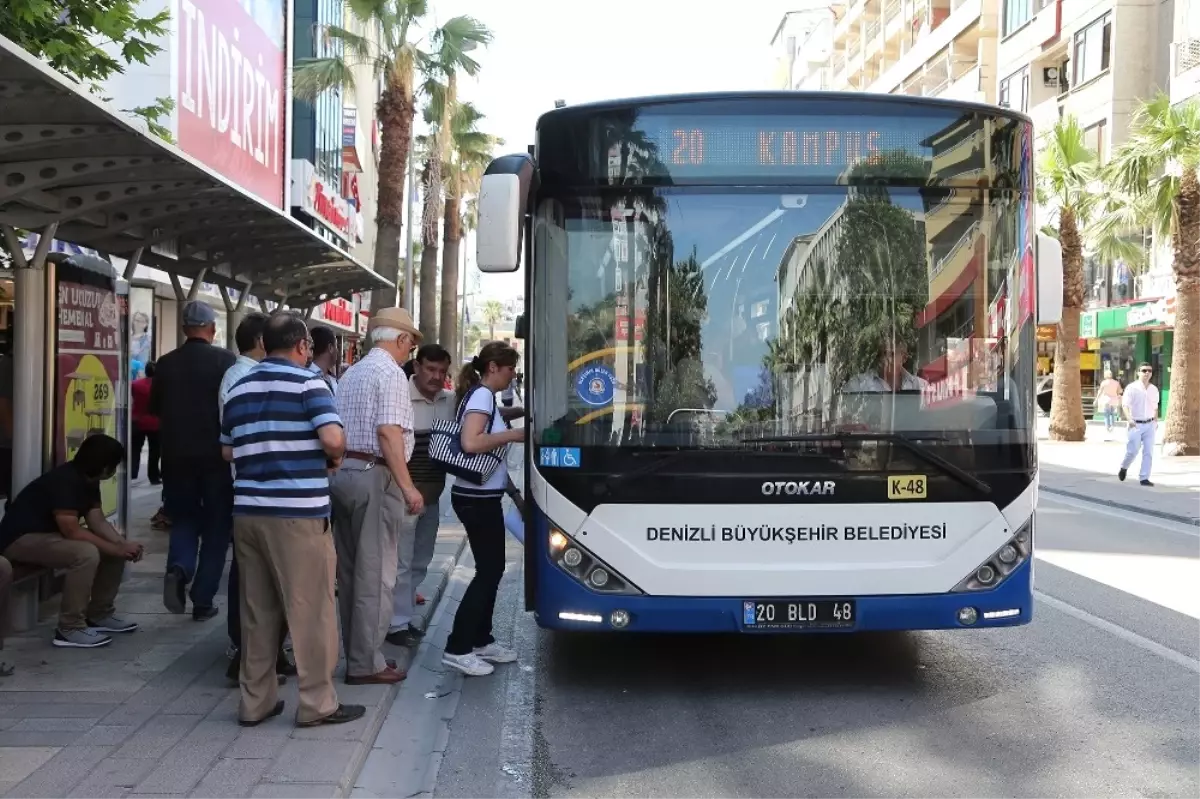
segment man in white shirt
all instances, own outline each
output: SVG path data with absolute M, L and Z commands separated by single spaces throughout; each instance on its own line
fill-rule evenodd
M 223 414 L 224 405 L 233 386 L 244 377 L 266 356 L 263 343 L 263 335 L 268 319 L 266 314 L 259 312 L 252 312 L 244 315 L 235 332 L 235 341 L 240 353 L 234 364 L 226 371 L 219 388 L 219 412 Z
M 904 366 L 909 356 L 907 346 L 902 340 L 887 338 L 881 342 L 879 352 L 879 367 L 876 373 L 863 372 L 850 378 L 842 391 L 849 393 L 883 393 L 899 391 L 919 391 L 927 385 L 927 381 L 907 371 Z
M 409 472 L 424 501 L 424 510 L 415 522 L 415 533 L 411 540 L 401 539 L 398 555 L 398 572 L 393 597 L 393 613 L 386 642 L 400 646 L 416 646 L 423 632 L 412 625 L 414 606 L 424 604 L 426 600 L 416 591 L 427 574 L 434 553 L 440 521 L 440 498 L 446 486 L 446 474 L 428 455 L 429 437 L 434 420 L 454 420 L 456 413 L 456 399 L 454 391 L 443 388 L 452 363 L 451 354 L 438 344 L 430 343 L 420 347 L 412 362 L 412 375 L 409 380 L 413 415 L 414 450 L 408 464 Z
M 1138 379 L 1127 386 L 1122 397 L 1122 409 L 1128 425 L 1127 448 L 1118 473 L 1119 480 L 1124 481 L 1129 467 L 1137 455 L 1140 447 L 1142 454 L 1139 476 L 1141 486 L 1153 486 L 1150 478 L 1156 434 L 1159 399 L 1158 389 L 1150 381 L 1154 370 L 1149 363 L 1141 363 L 1138 370 Z

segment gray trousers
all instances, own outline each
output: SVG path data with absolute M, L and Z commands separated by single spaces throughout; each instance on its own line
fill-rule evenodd
M 381 649 L 389 629 L 398 564 L 397 553 L 402 536 L 412 541 L 414 519 L 408 513 L 402 493 L 386 467 L 379 465 L 364 469 L 365 462 L 347 460 L 331 480 L 332 519 L 337 558 L 338 601 L 341 631 L 347 661 L 346 676 L 365 677 L 385 670 L 386 662 Z
M 414 535 L 406 540 L 403 536 L 398 548 L 398 574 L 393 597 L 393 611 L 389 630 L 396 631 L 403 630 L 411 624 L 413 618 L 416 592 L 426 576 L 434 553 L 440 521 L 440 499 L 436 502 L 427 504 L 424 511 L 416 520 L 414 527 Z

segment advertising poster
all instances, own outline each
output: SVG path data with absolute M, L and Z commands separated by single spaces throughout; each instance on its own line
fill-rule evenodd
M 173 16 L 177 21 L 176 88 L 179 146 L 189 155 L 276 207 L 283 208 L 285 199 L 285 71 L 287 67 L 284 32 L 285 10 L 282 0 L 174 0 Z
M 155 358 L 154 336 L 155 330 L 154 305 L 154 289 L 137 287 L 130 289 L 129 299 L 131 332 L 130 341 L 131 380 L 144 376 L 145 365 Z
M 124 418 L 128 410 L 126 400 L 128 380 L 122 369 L 123 324 L 128 312 L 127 297 L 117 295 L 114 278 L 60 264 L 56 289 L 56 376 L 54 462 L 60 464 L 72 459 L 85 439 L 94 434 L 106 434 L 126 443 Z M 103 509 L 110 518 L 120 510 L 120 488 L 126 476 L 123 464 L 116 476 L 100 485 Z

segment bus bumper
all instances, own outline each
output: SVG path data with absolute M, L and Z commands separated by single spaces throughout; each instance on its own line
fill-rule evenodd
M 538 625 L 546 629 L 624 632 L 781 634 L 778 630 L 758 630 L 742 625 L 743 599 L 600 594 L 587 589 L 553 565 L 539 569 L 535 614 Z M 782 634 L 991 628 L 1019 626 L 1032 621 L 1032 561 L 1025 561 L 1004 582 L 992 590 L 957 593 L 846 597 L 857 601 L 857 620 L 853 627 L 788 630 Z M 972 624 L 960 622 L 959 611 L 964 608 L 975 608 L 977 620 Z M 614 610 L 628 613 L 628 623 L 618 630 L 611 621 Z M 1007 615 L 987 618 L 992 613 Z

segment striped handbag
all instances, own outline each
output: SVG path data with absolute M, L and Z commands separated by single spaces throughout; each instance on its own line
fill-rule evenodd
M 434 420 L 431 427 L 429 441 L 429 458 L 448 473 L 477 485 L 483 485 L 494 473 L 503 461 L 506 449 L 503 445 L 491 451 L 478 453 L 467 453 L 461 447 L 462 420 L 466 406 L 474 391 L 487 388 L 479 385 L 462 399 L 454 420 Z M 493 396 L 493 409 L 488 428 L 490 430 L 496 414 L 495 401 Z

